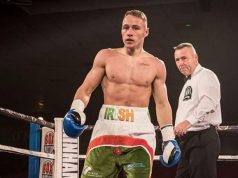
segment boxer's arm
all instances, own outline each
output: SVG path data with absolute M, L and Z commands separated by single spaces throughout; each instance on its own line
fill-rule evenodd
M 66 114 L 64 118 L 63 125 L 65 133 L 70 137 L 74 138 L 79 136 L 83 133 L 86 128 L 84 124 L 86 120 L 86 117 L 84 112 L 83 112 L 89 101 L 91 94 L 100 83 L 102 79 L 105 74 L 105 66 L 103 50 L 101 50 L 96 56 L 93 65 L 92 69 L 90 70 L 81 86 L 78 88 L 76 92 L 70 109 Z
M 74 98 L 74 100 L 79 99 L 84 103 L 84 107 L 86 107 L 90 99 L 91 95 L 93 92 L 101 82 L 105 74 L 105 56 L 106 50 L 103 50 L 99 51 L 94 60 L 93 65 L 91 69 L 87 75 L 83 82 L 79 87 L 76 92 Z
M 177 142 L 175 139 L 172 120 L 172 111 L 168 98 L 167 94 L 167 90 L 165 82 L 166 78 L 166 71 L 165 66 L 162 62 L 161 65 L 159 65 L 157 70 L 158 74 L 154 82 L 153 87 L 153 94 L 156 106 L 156 111 L 157 119 L 161 129 L 162 139 L 163 140 L 162 147 L 163 153 L 161 157 L 160 155 L 160 162 L 166 167 L 171 167 L 177 164 L 180 159 L 181 155 L 181 152 Z
M 157 120 L 161 128 L 162 127 L 166 125 L 172 125 L 172 110 L 168 99 L 167 92 L 167 88 L 165 83 L 166 77 L 166 70 L 165 66 L 162 62 L 158 65 L 157 69 L 158 73 L 156 78 L 153 83 L 153 95 L 156 106 L 156 112 Z

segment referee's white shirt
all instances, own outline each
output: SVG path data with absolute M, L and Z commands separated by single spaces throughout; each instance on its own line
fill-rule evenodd
M 178 108 L 176 113 L 175 126 L 187 119 L 192 125 L 187 131 L 196 131 L 203 130 L 208 128 L 212 125 L 216 126 L 220 125 L 222 121 L 220 101 L 221 97 L 220 88 L 220 84 L 218 79 L 215 73 L 210 70 L 205 68 L 200 65 L 198 65 L 195 70 L 192 74 L 190 79 L 186 81 L 180 94 L 179 99 Z

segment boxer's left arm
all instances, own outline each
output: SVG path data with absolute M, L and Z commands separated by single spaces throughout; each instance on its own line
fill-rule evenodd
M 181 156 L 181 152 L 177 142 L 175 139 L 172 120 L 172 111 L 168 98 L 167 94 L 167 90 L 165 82 L 166 78 L 166 70 L 165 66 L 163 62 L 160 62 L 160 66 L 159 64 L 157 69 L 158 73 L 156 78 L 153 83 L 153 96 L 155 101 L 156 107 L 156 114 L 159 125 L 160 125 L 163 142 L 162 145 L 163 154 L 160 158 L 161 163 L 165 166 L 167 167 L 171 167 L 178 163 L 178 160 L 179 162 Z

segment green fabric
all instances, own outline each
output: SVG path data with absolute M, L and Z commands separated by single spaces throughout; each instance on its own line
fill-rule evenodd
M 150 159 L 149 155 L 144 148 L 139 146 L 130 148 L 125 147 L 121 147 L 102 146 L 91 150 L 86 159 L 84 165 L 83 171 L 81 177 L 82 178 L 116 178 L 121 170 L 124 170 L 127 178 L 149 178 L 150 174 Z

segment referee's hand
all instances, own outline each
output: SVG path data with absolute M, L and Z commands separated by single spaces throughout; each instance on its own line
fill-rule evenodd
M 186 134 L 188 129 L 192 126 L 190 122 L 186 120 L 182 122 L 177 125 L 174 129 L 175 135 L 179 137 L 185 135 Z

